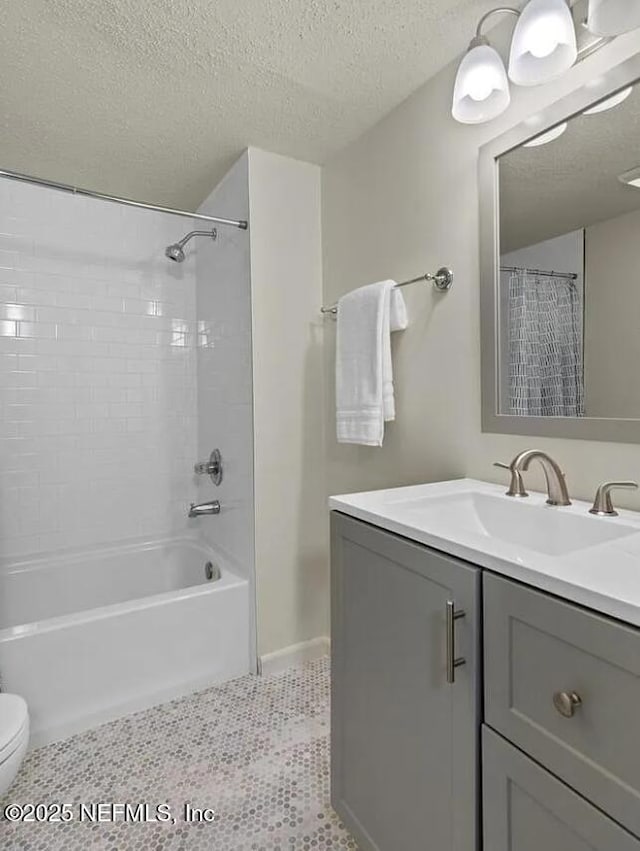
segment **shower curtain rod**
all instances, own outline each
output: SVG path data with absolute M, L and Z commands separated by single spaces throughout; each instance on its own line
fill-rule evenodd
M 137 201 L 97 192 L 66 184 L 27 175 L 7 170 L 0 169 L 0 176 L 12 180 L 53 189 L 68 193 L 147 210 L 171 214 L 198 220 L 212 222 L 222 225 L 230 226 L 245 230 L 248 228 L 248 222 L 244 220 L 235 220 L 206 215 Z
M 527 272 L 533 275 L 538 276 L 549 277 L 564 278 L 576 281 L 579 276 L 575 273 L 558 272 L 533 269 L 528 267 L 510 266 L 500 266 L 500 271 L 517 272 Z

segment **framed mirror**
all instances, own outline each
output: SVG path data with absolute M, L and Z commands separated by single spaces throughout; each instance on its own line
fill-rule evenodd
M 640 56 L 635 57 L 482 148 L 480 160 L 481 331 L 483 431 L 631 442 L 640 442 Z

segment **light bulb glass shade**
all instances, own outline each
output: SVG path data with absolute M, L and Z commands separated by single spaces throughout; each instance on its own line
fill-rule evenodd
M 587 28 L 593 33 L 600 36 L 615 36 L 640 27 L 640 0 L 589 0 L 589 5 L 587 23 Z
M 487 43 L 476 44 L 472 46 L 463 58 L 459 66 L 454 87 L 452 111 L 453 117 L 459 122 L 469 124 L 486 122 L 496 117 L 506 110 L 510 102 L 509 84 L 503 61 L 498 52 Z
M 561 75 L 575 63 L 577 56 L 577 44 L 575 27 L 570 8 L 565 0 L 531 0 L 522 12 L 515 28 L 511 45 L 509 64 L 509 78 L 518 85 L 525 86 L 540 85 Z

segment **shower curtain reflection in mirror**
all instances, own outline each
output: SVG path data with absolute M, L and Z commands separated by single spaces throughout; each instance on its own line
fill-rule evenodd
M 510 273 L 508 283 L 508 414 L 524 416 L 584 417 L 582 314 L 581 296 L 574 280 L 564 277 L 538 274 L 533 271 L 522 269 Z

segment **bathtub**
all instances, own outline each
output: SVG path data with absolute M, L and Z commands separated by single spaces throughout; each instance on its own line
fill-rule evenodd
M 249 582 L 230 572 L 211 549 L 191 539 L 173 539 L 3 564 L 0 568 L 0 678 L 3 690 L 23 695 L 29 706 L 32 727 L 31 746 L 38 747 L 129 713 L 247 673 L 250 667 Z M 205 565 L 209 561 L 221 567 L 220 579 L 207 580 Z

